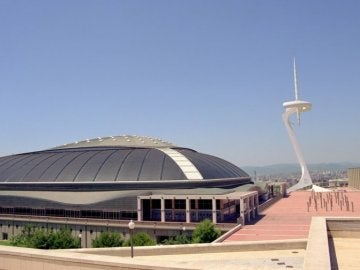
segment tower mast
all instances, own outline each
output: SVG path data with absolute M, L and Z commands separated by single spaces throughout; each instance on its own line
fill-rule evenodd
M 293 65 L 294 79 L 294 86 L 295 96 L 295 100 L 299 100 L 298 91 L 298 83 L 297 76 L 296 61 L 294 57 Z
M 311 110 L 312 106 L 310 102 L 299 100 L 298 93 L 298 85 L 296 65 L 295 58 L 294 61 L 294 75 L 295 97 L 294 101 L 283 102 L 283 106 L 285 110 L 283 114 L 283 120 L 288 132 L 290 140 L 293 146 L 296 155 L 300 165 L 302 173 L 301 177 L 297 184 L 289 188 L 288 192 L 307 187 L 313 185 L 307 166 L 303 157 L 301 149 L 296 137 L 294 130 L 290 122 L 290 118 L 292 114 L 297 114 L 298 123 L 300 123 L 300 113 Z

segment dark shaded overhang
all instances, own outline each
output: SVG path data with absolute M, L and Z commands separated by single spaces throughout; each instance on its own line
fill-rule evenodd
M 242 177 L 240 178 L 217 179 L 205 180 L 191 180 L 147 181 L 125 182 L 100 182 L 102 183 L 94 182 L 44 182 L 8 182 L 0 183 L 0 190 L 16 190 L 39 191 L 100 191 L 123 190 L 140 190 L 171 189 L 182 189 L 205 188 L 232 188 L 243 185 L 253 183 L 250 177 Z

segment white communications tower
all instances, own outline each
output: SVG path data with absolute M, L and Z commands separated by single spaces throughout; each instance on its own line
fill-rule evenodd
M 302 173 L 301 177 L 298 183 L 288 189 L 288 192 L 290 192 L 310 186 L 313 184 L 307 167 L 301 151 L 300 146 L 295 135 L 290 118 L 292 114 L 297 114 L 297 121 L 300 126 L 300 116 L 302 112 L 311 111 L 312 105 L 310 102 L 299 100 L 298 91 L 298 83 L 297 78 L 296 63 L 294 58 L 294 80 L 295 100 L 293 101 L 284 102 L 283 106 L 285 110 L 282 116 L 290 138 L 292 144 L 301 167 Z

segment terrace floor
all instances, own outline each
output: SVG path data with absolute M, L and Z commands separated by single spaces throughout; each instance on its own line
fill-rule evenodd
M 287 197 L 283 198 L 262 212 L 252 224 L 246 225 L 223 241 L 225 242 L 232 241 L 249 241 L 295 239 L 302 239 L 308 237 L 311 220 L 312 217 L 319 216 L 330 217 L 332 216 L 341 217 L 345 216 L 350 217 L 360 217 L 360 192 L 356 191 L 347 191 L 342 191 L 322 192 L 300 191 L 293 192 Z

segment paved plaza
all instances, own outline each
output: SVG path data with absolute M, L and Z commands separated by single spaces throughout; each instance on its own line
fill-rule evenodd
M 297 239 L 303 239 L 308 237 L 309 230 L 312 217 L 319 216 L 329 217 L 334 216 L 341 217 L 345 216 L 352 217 L 360 217 L 360 192 L 353 191 L 319 192 L 297 191 L 292 193 L 287 197 L 283 198 L 267 209 L 260 213 L 259 219 L 252 224 L 246 225 L 241 229 L 230 236 L 224 241 L 247 241 L 270 240 Z

